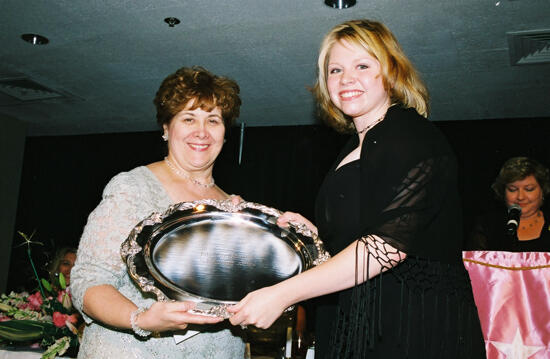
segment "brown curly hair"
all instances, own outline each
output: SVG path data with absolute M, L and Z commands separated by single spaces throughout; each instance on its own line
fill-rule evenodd
M 211 111 L 216 107 L 220 107 L 224 123 L 226 129 L 231 126 L 239 115 L 241 102 L 239 95 L 240 89 L 237 83 L 233 80 L 229 78 L 215 75 L 202 67 L 198 66 L 191 67 L 183 67 L 165 78 L 159 88 L 153 101 L 156 107 L 157 115 L 157 122 L 160 128 L 170 123 L 173 117 L 187 106 L 190 101 L 194 100 L 193 107 L 188 109 L 193 110 L 199 107 L 206 111 Z
M 318 61 L 318 78 L 313 90 L 320 108 L 322 116 L 326 123 L 339 132 L 355 132 L 355 127 L 351 118 L 340 111 L 331 101 L 326 82 L 330 52 L 335 43 L 344 41 L 364 49 L 380 63 L 384 87 L 390 97 L 392 105 L 398 104 L 406 108 L 415 108 L 418 113 L 424 117 L 428 117 L 428 105 L 429 97 L 427 89 L 413 65 L 404 53 L 396 39 L 389 29 L 382 23 L 365 19 L 348 21 L 336 26 L 325 36 L 321 45 Z
M 507 160 L 502 166 L 494 182 L 491 187 L 496 197 L 501 200 L 504 200 L 505 196 L 505 189 L 507 184 L 523 179 L 529 176 L 533 175 L 541 188 L 544 198 L 550 193 L 550 173 L 549 169 L 534 159 L 526 157 L 514 157 Z

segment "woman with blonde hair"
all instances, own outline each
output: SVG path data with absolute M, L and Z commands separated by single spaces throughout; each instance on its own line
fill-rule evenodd
M 454 155 L 445 138 L 426 117 L 428 113 L 428 93 L 416 71 L 387 27 L 376 21 L 354 20 L 335 26 L 324 38 L 320 52 L 315 93 L 326 122 L 338 131 L 352 133 L 350 138 L 323 182 L 316 202 L 316 227 L 300 215 L 288 211 L 279 218 L 279 225 L 284 226 L 291 222 L 303 223 L 320 236 L 334 256 L 325 263 L 280 283 L 251 293 L 230 310 L 235 314 L 230 320 L 234 324 L 253 324 L 262 328 L 269 327 L 285 308 L 300 301 L 337 292 L 333 305 L 323 305 L 316 315 L 316 358 L 484 358 L 482 338 L 467 275 L 461 263 L 461 216 L 457 186 L 457 171 Z
M 77 249 L 72 247 L 63 247 L 56 251 L 55 256 L 49 265 L 48 270 L 51 284 L 59 288 L 60 274 L 64 275 L 63 276 L 66 287 L 70 285 L 70 279 L 71 271 L 73 267 L 76 260 Z

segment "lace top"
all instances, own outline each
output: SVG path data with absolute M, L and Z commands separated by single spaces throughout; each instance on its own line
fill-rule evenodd
M 137 223 L 153 212 L 161 212 L 173 203 L 159 181 L 148 168 L 143 166 L 119 174 L 110 181 L 104 190 L 102 200 L 95 210 L 90 214 L 79 245 L 76 263 L 71 273 L 71 290 L 75 307 L 82 312 L 83 298 L 87 289 L 94 286 L 108 284 L 114 287 L 138 306 L 149 306 L 156 300 L 149 295 L 144 295 L 127 274 L 126 266 L 121 259 L 120 246 Z M 172 333 L 164 333 L 159 337 L 142 339 L 135 336 L 131 330 L 121 330 L 107 327 L 82 313 L 87 325 L 78 355 L 79 358 L 194 358 L 242 358 L 244 354 L 244 344 L 241 338 L 232 334 L 227 322 L 214 326 L 202 326 L 203 332 L 176 345 Z

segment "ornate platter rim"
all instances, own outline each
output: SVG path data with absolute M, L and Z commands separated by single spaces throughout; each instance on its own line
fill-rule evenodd
M 230 215 L 246 213 L 248 215 L 254 216 L 255 211 L 266 216 L 269 222 L 275 224 L 277 218 L 283 213 L 277 209 L 256 203 L 243 201 L 236 203 L 230 200 L 201 200 L 199 201 L 183 202 L 172 205 L 162 213 L 154 212 L 139 223 L 133 228 L 128 237 L 121 245 L 121 256 L 127 267 L 129 275 L 143 292 L 153 294 L 159 302 L 171 300 L 165 290 L 161 290 L 158 286 L 163 286 L 170 290 L 177 292 L 185 296 L 187 300 L 198 302 L 208 303 L 215 307 L 228 304 L 233 304 L 237 302 L 203 297 L 186 291 L 165 281 L 159 280 L 158 273 L 152 273 L 149 265 L 144 276 L 142 265 L 136 263 L 150 262 L 150 242 L 158 230 L 165 222 L 175 217 L 192 216 L 195 212 L 204 215 L 209 212 L 215 213 L 224 212 Z M 307 241 L 308 246 L 302 244 L 301 250 L 307 250 L 309 258 L 303 262 L 304 270 L 324 262 L 330 257 L 319 237 L 303 224 L 290 222 L 288 229 L 280 229 L 284 232 L 293 233 L 303 240 Z M 303 259 L 303 255 L 296 247 L 296 251 Z M 152 233 L 148 235 L 143 231 Z

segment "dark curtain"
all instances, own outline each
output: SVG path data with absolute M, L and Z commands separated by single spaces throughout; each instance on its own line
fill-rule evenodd
M 490 187 L 504 162 L 511 157 L 524 156 L 533 158 L 550 168 L 550 118 L 537 118 L 533 119 L 512 119 L 435 122 L 447 137 L 457 156 L 459 171 L 459 189 L 463 205 L 465 236 L 469 233 L 476 217 L 481 213 L 503 205 L 496 200 Z
M 50 137 L 32 137 L 27 139 L 15 230 L 29 234 L 36 230 L 34 239 L 44 244 L 33 247 L 33 257 L 43 272 L 44 265 L 58 247 L 77 245 L 88 215 L 98 203 L 103 189 L 109 179 L 119 172 L 162 159 L 166 151 L 159 132 Z M 240 129 L 235 127 L 228 132 L 228 140 L 215 164 L 214 175 L 217 184 L 228 193 L 240 194 L 245 200 L 264 204 L 282 210 L 298 212 L 313 220 L 313 207 L 317 191 L 327 170 L 347 138 L 321 125 L 309 126 L 257 127 L 245 129 L 241 165 L 238 161 Z M 457 121 L 436 122 L 454 148 L 459 164 L 459 188 L 463 203 L 465 234 L 478 212 L 495 205 L 489 187 L 503 162 L 511 156 L 525 155 L 533 157 L 550 166 L 549 140 L 550 136 L 550 119 L 515 119 L 511 120 Z M 21 238 L 17 233 L 14 237 L 8 284 L 8 289 L 34 288 L 35 284 Z
M 33 245 L 33 256 L 42 277 L 46 277 L 45 268 L 46 262 L 53 257 L 55 250 L 64 246 L 76 247 L 89 214 L 100 201 L 103 189 L 109 180 L 118 173 L 162 159 L 167 151 L 159 132 L 51 137 L 32 137 L 27 139 L 15 230 L 30 234 L 36 229 L 35 239 L 44 245 Z M 241 195 L 245 200 L 260 203 L 282 210 L 298 212 L 311 219 L 316 193 L 326 171 L 346 138 L 323 126 L 283 126 L 245 128 L 241 164 L 238 163 L 240 136 L 240 128 L 232 128 L 227 135 L 227 141 L 214 167 L 214 177 L 217 184 L 228 193 Z M 33 289 L 36 285 L 26 254 L 26 246 L 19 246 L 24 240 L 17 234 L 14 239 L 8 281 L 8 289 Z

